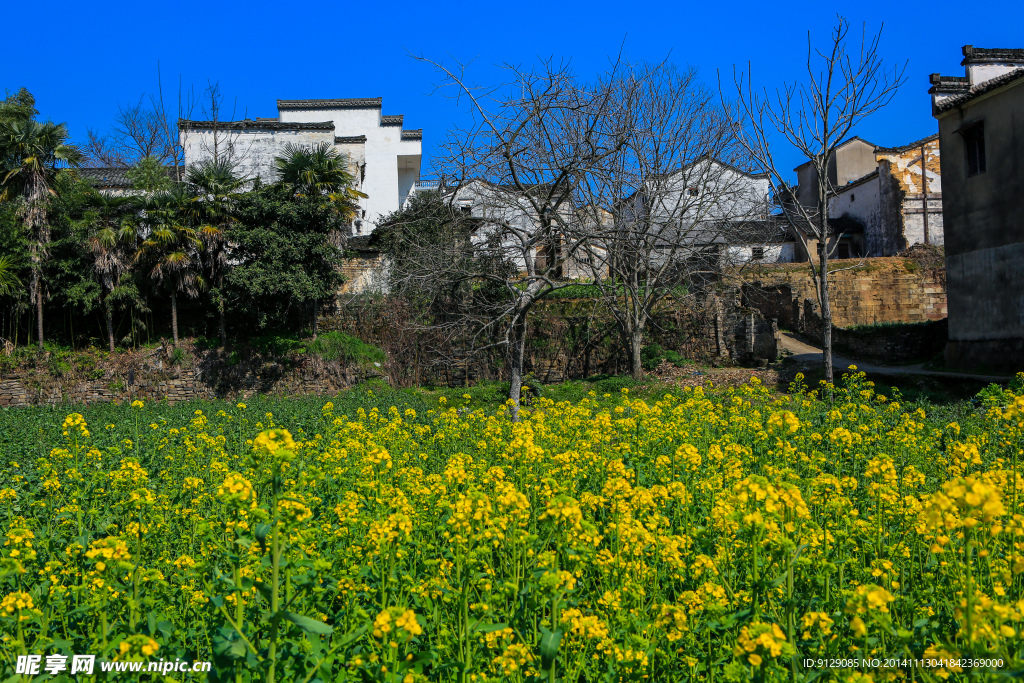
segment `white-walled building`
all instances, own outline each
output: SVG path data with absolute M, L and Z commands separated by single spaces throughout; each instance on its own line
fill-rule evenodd
M 187 166 L 215 156 L 230 158 L 243 175 L 270 183 L 276 179 L 274 159 L 281 154 L 287 143 L 309 146 L 326 142 L 348 157 L 351 171 L 356 178 L 356 188 L 368 196 L 360 201 L 362 213 L 355 226 L 356 234 L 367 234 L 375 228 L 380 218 L 402 207 L 415 188 L 419 178 L 422 156 L 422 130 L 404 130 L 402 115 L 382 115 L 382 98 L 277 100 L 278 117 L 226 122 L 179 120 L 179 132 Z

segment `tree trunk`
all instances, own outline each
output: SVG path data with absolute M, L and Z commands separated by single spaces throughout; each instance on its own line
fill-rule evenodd
M 823 344 L 823 359 L 825 378 L 827 382 L 832 383 L 834 379 L 832 353 L 832 318 L 829 298 L 827 265 L 828 261 L 828 244 L 826 240 L 819 253 L 819 285 L 820 289 L 819 297 L 823 330 L 822 340 Z
M 106 326 L 109 345 L 109 350 L 112 355 L 115 351 L 115 344 L 114 331 L 112 319 L 112 312 L 108 304 L 105 307 Z
M 223 271 L 218 276 L 218 299 L 219 321 L 219 328 L 220 344 L 222 348 L 226 348 L 226 308 L 224 300 L 224 282 Z
M 225 309 L 223 299 L 219 303 L 219 328 L 220 344 L 222 348 L 226 348 L 226 332 Z
M 513 404 L 510 409 L 510 418 L 514 423 L 519 421 L 519 410 L 521 394 L 525 353 L 526 333 L 525 312 L 519 312 L 520 319 L 513 324 L 510 354 L 510 387 L 509 398 Z
M 630 345 L 631 367 L 631 374 L 634 379 L 641 380 L 643 375 L 642 358 L 642 353 L 643 331 L 639 326 L 635 326 L 631 331 L 629 341 Z
M 40 271 L 37 268 L 32 275 L 35 281 L 37 316 L 37 325 L 38 347 L 41 352 L 44 347 L 43 320 L 43 301 L 42 280 Z
M 178 327 L 177 305 L 176 302 L 176 290 L 172 289 L 171 295 L 172 313 L 172 334 L 174 347 L 177 347 L 179 342 Z
M 318 300 L 314 298 L 313 302 L 312 321 L 312 337 L 314 341 L 317 339 L 318 329 Z

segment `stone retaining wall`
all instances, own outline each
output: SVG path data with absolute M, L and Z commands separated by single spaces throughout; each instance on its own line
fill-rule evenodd
M 866 258 L 854 268 L 837 270 L 830 275 L 830 301 L 834 325 L 841 328 L 859 325 L 923 322 L 943 319 L 947 316 L 945 278 L 945 270 L 924 268 L 911 258 Z M 820 328 L 820 313 L 814 286 L 805 263 L 763 269 L 745 275 L 749 285 L 744 287 L 744 299 L 747 304 L 761 311 L 766 317 L 776 319 L 780 328 L 809 334 L 809 326 Z M 847 268 L 848 261 L 832 261 L 832 268 Z
M 254 353 L 241 362 L 233 362 L 220 351 L 205 351 L 189 356 L 185 367 L 168 367 L 163 359 L 155 360 L 127 352 L 120 356 L 115 367 L 109 368 L 101 379 L 84 379 L 72 376 L 57 376 L 42 367 L 17 370 L 0 379 L 0 407 L 66 403 L 78 404 L 140 400 L 177 402 L 194 399 L 245 399 L 257 393 L 277 395 L 333 395 L 362 381 L 383 375 L 374 368 L 351 367 L 313 357 L 271 359 Z

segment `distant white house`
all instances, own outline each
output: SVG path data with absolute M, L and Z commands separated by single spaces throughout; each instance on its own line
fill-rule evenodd
M 648 179 L 642 190 L 631 197 L 619 212 L 619 219 L 627 228 L 632 221 L 642 223 L 640 230 L 655 238 L 656 246 L 651 260 L 664 263 L 664 259 L 683 260 L 699 256 L 704 261 L 712 254 L 721 266 L 738 265 L 752 261 L 771 263 L 792 262 L 795 258 L 792 240 L 776 218 L 770 215 L 770 182 L 766 174 L 753 174 L 717 159 L 701 158 L 673 172 Z
M 276 178 L 274 158 L 281 155 L 287 143 L 307 146 L 326 142 L 346 155 L 358 189 L 368 196 L 360 200 L 361 214 L 355 223 L 355 234 L 370 234 L 382 217 L 402 207 L 416 189 L 420 174 L 422 155 L 422 130 L 404 130 L 402 115 L 383 115 L 381 98 L 277 100 L 278 117 L 232 121 L 179 120 L 179 134 L 187 166 L 212 157 L 231 159 L 241 173 L 250 178 L 272 183 Z

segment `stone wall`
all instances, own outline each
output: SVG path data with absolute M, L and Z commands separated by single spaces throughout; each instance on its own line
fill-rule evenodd
M 904 257 L 865 259 L 861 262 L 851 261 L 833 261 L 831 266 L 838 270 L 830 275 L 830 299 L 834 326 L 841 327 L 887 323 L 909 323 L 939 320 L 946 317 L 945 269 L 924 267 L 916 260 Z M 816 330 L 820 336 L 820 314 L 814 286 L 805 263 L 763 269 L 746 274 L 748 285 L 744 287 L 744 303 L 759 310 L 765 317 L 777 320 L 779 327 L 809 334 Z
M 833 329 L 833 347 L 835 351 L 860 359 L 877 361 L 886 364 L 903 364 L 931 360 L 943 351 L 948 333 L 947 320 L 942 320 L 928 322 L 887 326 L 873 328 Z
M 149 401 L 166 400 L 172 403 L 193 399 L 245 399 L 257 393 L 276 395 L 333 395 L 364 380 L 384 376 L 375 368 L 352 367 L 308 356 L 278 357 L 255 353 L 244 354 L 242 358 L 215 350 L 188 354 L 180 366 L 169 365 L 167 358 L 130 352 L 121 353 L 102 370 L 102 377 L 94 379 L 77 376 L 75 372 L 55 374 L 44 366 L 19 368 L 0 377 L 0 407 L 66 403 L 76 404 L 140 400 Z

